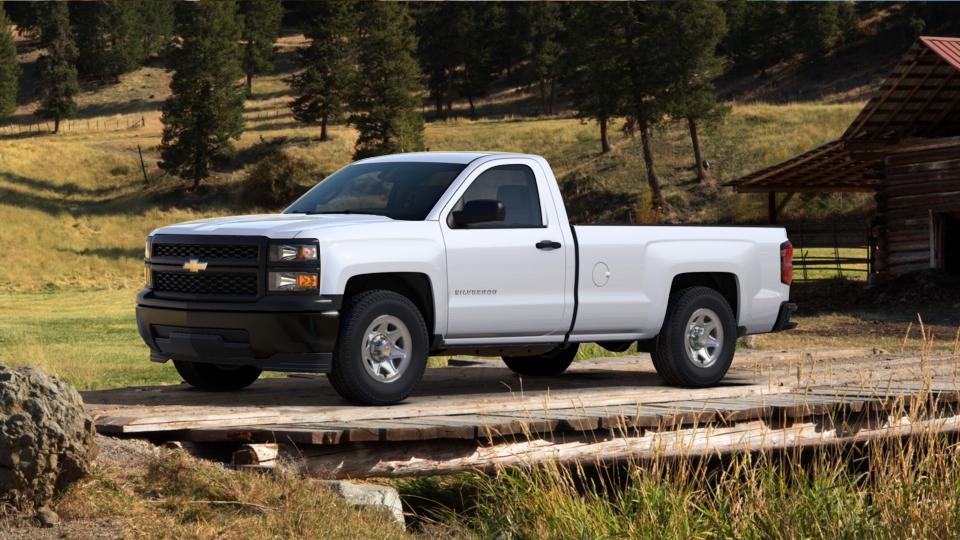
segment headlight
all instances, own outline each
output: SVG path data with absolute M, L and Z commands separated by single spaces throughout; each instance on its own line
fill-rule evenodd
M 144 256 L 145 259 L 150 259 L 151 253 L 151 245 L 150 238 L 148 237 L 145 243 L 145 247 Z
M 318 274 L 314 272 L 268 272 L 268 289 L 272 292 L 292 292 L 317 290 L 318 286 Z
M 286 262 L 317 261 L 317 244 L 313 243 L 279 243 L 270 245 L 270 262 Z

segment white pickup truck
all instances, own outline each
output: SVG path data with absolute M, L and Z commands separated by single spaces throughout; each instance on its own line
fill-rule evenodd
M 657 371 L 668 384 L 698 388 L 718 384 L 731 365 L 738 336 L 791 329 L 789 291 L 792 275 L 792 248 L 782 228 L 721 226 L 571 226 L 554 176 L 546 160 L 536 155 L 475 152 L 388 155 L 351 163 L 320 182 L 280 214 L 214 218 L 161 227 L 146 240 L 146 286 L 137 296 L 137 327 L 155 362 L 171 360 L 187 384 L 210 390 L 237 390 L 253 383 L 263 370 L 327 373 L 332 385 L 346 399 L 361 404 L 387 404 L 404 400 L 421 381 L 430 355 L 500 355 L 511 370 L 524 376 L 557 376 L 573 362 L 581 343 L 594 342 L 611 351 L 625 351 L 634 343 L 651 354 Z

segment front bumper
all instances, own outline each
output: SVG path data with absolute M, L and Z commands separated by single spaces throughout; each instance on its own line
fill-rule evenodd
M 170 359 L 195 362 L 235 365 L 252 365 L 267 371 L 329 372 L 339 327 L 338 301 L 303 297 L 299 304 L 284 303 L 281 311 L 276 303 L 223 304 L 219 306 L 209 303 L 173 302 L 152 298 L 149 290 L 138 294 L 136 313 L 139 334 L 151 350 L 151 360 L 162 362 Z
M 771 332 L 778 332 L 792 329 L 796 327 L 797 323 L 790 320 L 791 315 L 797 310 L 797 304 L 792 302 L 783 302 L 781 304 L 777 319 Z

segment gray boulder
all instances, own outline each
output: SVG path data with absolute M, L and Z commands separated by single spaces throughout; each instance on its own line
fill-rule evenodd
M 387 513 L 402 528 L 406 528 L 401 500 L 398 492 L 393 487 L 370 484 L 328 480 L 324 482 L 333 492 L 341 497 L 347 502 L 355 506 L 366 507 L 378 511 Z
M 0 502 L 22 510 L 30 508 L 41 508 L 70 483 L 88 472 L 94 456 L 94 427 L 92 419 L 84 410 L 81 398 L 74 388 L 34 367 L 21 367 L 15 368 L 0 366 Z

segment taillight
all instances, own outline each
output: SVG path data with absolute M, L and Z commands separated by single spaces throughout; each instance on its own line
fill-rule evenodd
M 792 284 L 793 274 L 793 244 L 789 241 L 785 241 L 780 246 L 781 279 L 782 283 L 788 285 Z

